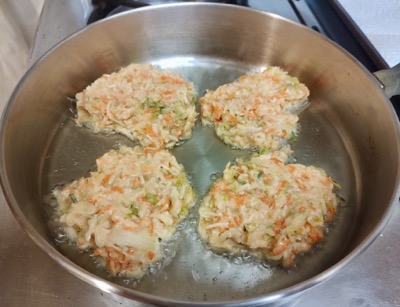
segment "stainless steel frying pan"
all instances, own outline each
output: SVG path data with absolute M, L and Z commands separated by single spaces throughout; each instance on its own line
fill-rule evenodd
M 42 249 L 67 270 L 94 286 L 135 300 L 164 305 L 223 305 L 280 304 L 332 276 L 368 247 L 381 231 L 389 219 L 399 195 L 399 165 L 400 137 L 398 121 L 391 104 L 377 79 L 341 48 L 315 32 L 277 16 L 234 6 L 205 3 L 157 6 L 136 10 L 99 22 L 68 38 L 45 55 L 28 71 L 15 90 L 3 115 L 0 136 L 0 179 L 7 201 L 19 224 Z M 289 271 L 245 259 L 228 259 L 215 254 L 205 248 L 198 238 L 195 230 L 196 212 L 170 248 L 170 260 L 159 273 L 150 274 L 139 283 L 119 278 L 110 278 L 105 271 L 93 264 L 89 254 L 79 253 L 60 236 L 52 219 L 47 197 L 54 186 L 85 175 L 94 167 L 95 158 L 121 142 L 129 144 L 123 137 L 94 135 L 74 125 L 71 101 L 75 94 L 103 74 L 111 72 L 132 62 L 149 62 L 180 72 L 189 80 L 195 83 L 198 96 L 251 70 L 259 70 L 271 65 L 280 66 L 296 76 L 311 89 L 310 106 L 300 116 L 300 132 L 292 147 L 299 162 L 323 167 L 342 187 L 340 194 L 342 201 L 334 224 L 329 229 L 326 239 L 309 254 L 299 257 L 295 268 Z M 205 194 L 217 172 L 221 172 L 227 162 L 250 153 L 233 149 L 221 143 L 210 129 L 197 125 L 191 140 L 175 148 L 173 152 L 192 178 L 193 185 L 200 195 Z M 394 95 L 398 90 L 398 82 L 387 87 Z M 395 70 L 378 73 L 380 77 L 399 72 Z

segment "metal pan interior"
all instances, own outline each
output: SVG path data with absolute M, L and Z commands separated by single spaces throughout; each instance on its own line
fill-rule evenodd
M 292 143 L 296 158 L 299 163 L 321 167 L 344 187 L 339 194 L 345 201 L 341 202 L 337 218 L 328 230 L 325 242 L 321 243 L 310 253 L 299 257 L 296 267 L 289 271 L 272 265 L 245 258 L 230 258 L 215 254 L 202 243 L 197 234 L 196 227 L 196 208 L 192 211 L 191 218 L 179 232 L 176 241 L 169 248 L 170 262 L 158 272 L 147 276 L 138 283 L 129 279 L 111 277 L 90 258 L 90 251 L 83 255 L 64 240 L 59 241 L 59 249 L 76 263 L 91 272 L 121 285 L 146 293 L 175 299 L 201 301 L 206 299 L 212 301 L 221 301 L 250 298 L 292 286 L 322 272 L 340 258 L 345 247 L 344 240 L 352 230 L 352 223 L 357 209 L 355 196 L 355 172 L 349 155 L 349 151 L 333 123 L 328 120 L 329 116 L 311 102 L 310 107 L 300 115 L 300 132 L 297 140 Z M 55 186 L 88 175 L 89 170 L 95 165 L 95 159 L 121 143 L 134 146 L 128 139 L 117 135 L 110 136 L 94 135 L 84 128 L 76 127 L 73 120 L 74 116 L 73 112 L 67 112 L 46 155 L 43 177 L 43 196 L 48 195 Z M 174 148 L 173 153 L 184 166 L 191 179 L 194 187 L 200 196 L 205 194 L 217 175 L 222 172 L 227 162 L 232 161 L 237 157 L 249 157 L 252 152 L 234 149 L 220 141 L 215 134 L 212 128 L 203 127 L 197 122 L 192 139 Z M 263 66 L 251 66 L 214 58 L 197 58 L 174 58 L 155 61 L 152 63 L 168 69 L 178 71 L 195 84 L 198 98 L 205 93 L 205 89 L 213 89 L 222 84 L 230 82 L 249 71 L 263 69 Z M 56 238 L 58 228 L 51 230 Z

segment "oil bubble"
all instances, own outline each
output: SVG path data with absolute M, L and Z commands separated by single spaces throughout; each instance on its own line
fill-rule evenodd
M 215 181 L 221 177 L 223 175 L 219 172 L 214 172 L 216 173 L 212 173 L 210 176 L 210 180 Z

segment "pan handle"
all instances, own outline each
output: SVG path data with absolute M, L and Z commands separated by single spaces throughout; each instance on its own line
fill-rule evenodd
M 372 74 L 378 79 L 378 80 L 381 84 L 385 92 L 389 98 L 395 95 L 399 95 L 400 93 L 400 63 L 395 66 L 391 68 L 378 71 Z

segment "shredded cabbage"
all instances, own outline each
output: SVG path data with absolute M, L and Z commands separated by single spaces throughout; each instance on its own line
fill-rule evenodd
M 105 260 L 108 270 L 113 274 L 119 274 L 140 279 L 152 263 L 162 258 L 162 250 L 160 242 L 169 240 L 176 230 L 177 225 L 188 213 L 189 208 L 193 206 L 196 200 L 196 196 L 191 187 L 183 168 L 171 153 L 165 150 L 153 151 L 137 146 L 133 148 L 122 146 L 117 150 L 112 150 L 97 159 L 97 171 L 92 172 L 89 177 L 79 179 L 62 187 L 56 188 L 53 192 L 59 206 L 59 218 L 65 232 L 74 243 L 81 249 L 94 248 L 94 255 L 100 256 Z

